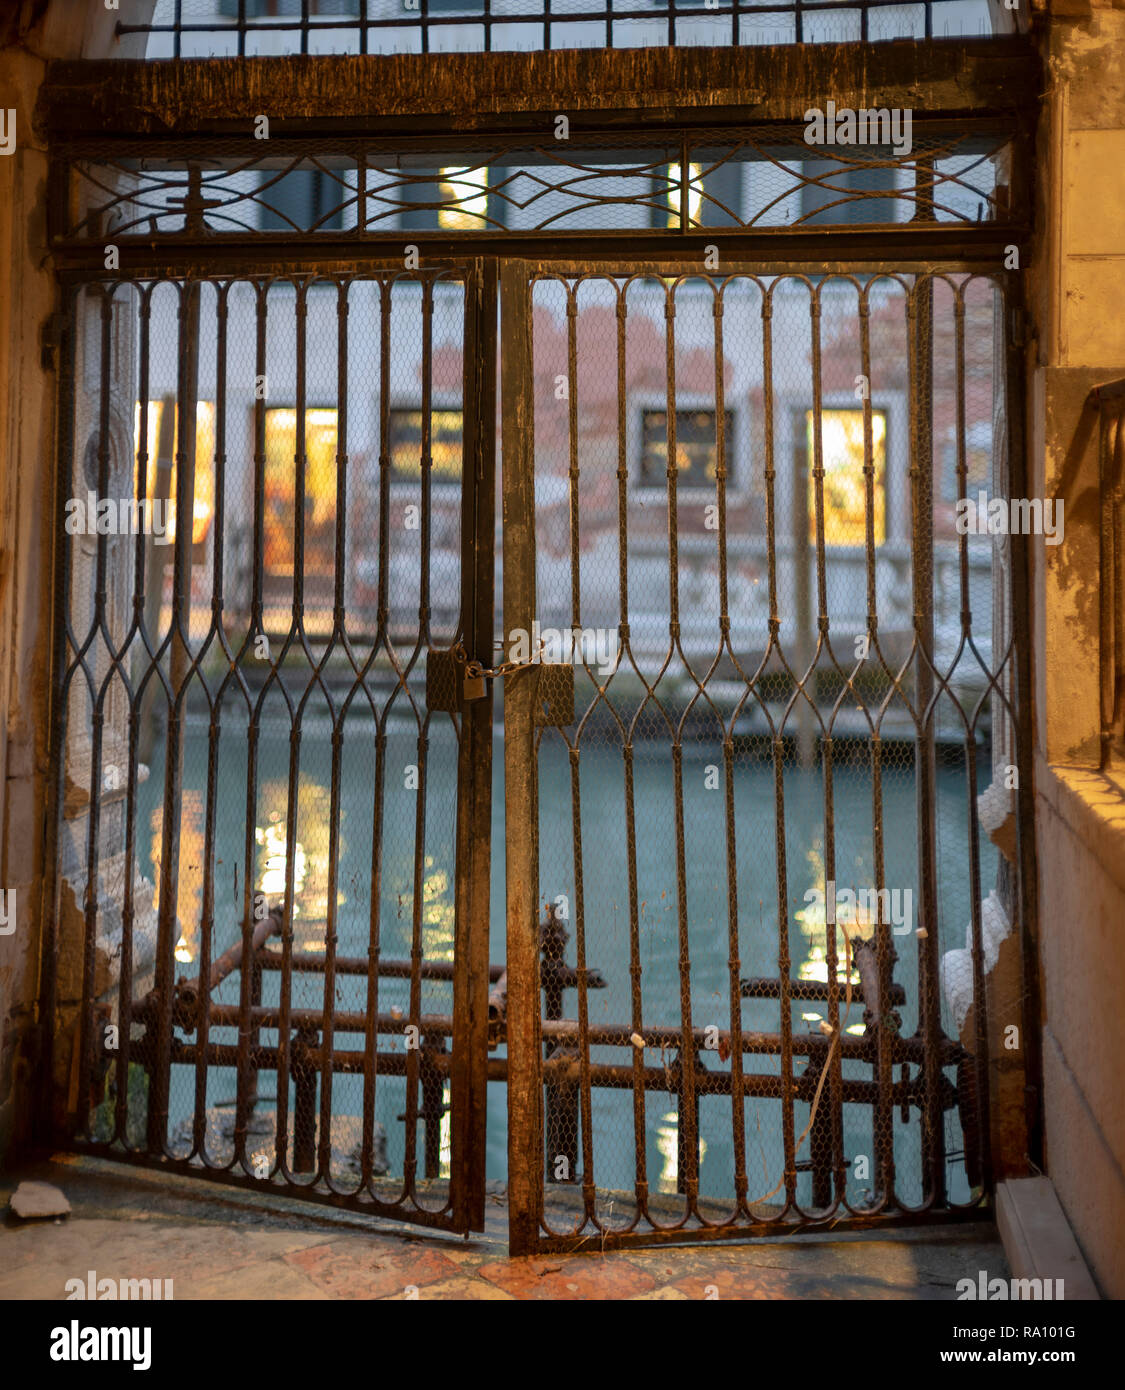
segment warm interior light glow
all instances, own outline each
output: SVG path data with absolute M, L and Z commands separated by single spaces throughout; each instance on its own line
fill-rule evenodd
M 863 547 L 866 541 L 867 485 L 864 475 L 864 430 L 862 409 L 826 409 L 821 412 L 821 433 L 824 473 L 823 492 L 825 545 Z M 884 412 L 872 410 L 871 418 L 873 480 L 872 497 L 874 545 L 881 545 L 886 539 L 885 465 L 886 461 L 886 417 Z M 812 476 L 816 427 L 814 411 L 807 411 L 806 419 L 809 477 L 808 510 L 810 544 L 816 541 L 815 481 Z
M 195 470 L 193 506 L 192 541 L 197 545 L 207 537 L 214 511 L 215 404 L 208 401 L 197 401 L 196 406 Z M 147 404 L 147 437 L 144 448 L 148 456 L 143 493 L 140 479 L 141 403 L 135 402 L 134 419 L 134 438 L 136 446 L 134 477 L 135 497 L 153 500 L 157 495 L 157 466 L 165 400 L 150 400 Z M 179 425 L 178 406 L 173 403 L 174 416 L 171 466 L 168 484 L 168 535 L 170 542 L 175 540 L 177 481 L 176 456 L 179 450 Z
M 488 168 L 442 168 L 440 190 L 443 198 L 456 202 L 457 206 L 440 208 L 438 214 L 439 227 L 450 230 L 479 230 L 486 221 L 488 197 Z
M 696 163 L 691 163 L 688 170 L 688 224 L 698 224 L 702 203 L 703 191 L 701 182 L 702 174 L 702 166 Z M 682 177 L 680 164 L 670 164 L 668 168 L 669 190 L 669 205 L 670 209 L 668 223 L 669 227 L 678 227 L 680 223 L 680 216 Z

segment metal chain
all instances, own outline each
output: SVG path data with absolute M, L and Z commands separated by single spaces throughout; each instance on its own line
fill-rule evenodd
M 536 665 L 545 648 L 545 644 L 541 642 L 538 648 L 527 661 L 519 662 L 504 662 L 494 668 L 485 668 L 479 660 L 468 658 L 462 642 L 458 642 L 453 649 L 453 655 L 458 664 L 464 667 L 466 677 L 474 679 L 483 677 L 488 678 L 501 677 Z

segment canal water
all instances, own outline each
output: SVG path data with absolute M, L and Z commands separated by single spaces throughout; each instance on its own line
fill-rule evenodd
M 239 938 L 250 822 L 255 887 L 279 902 L 291 869 L 295 890 L 294 952 L 323 956 L 329 888 L 332 742 L 329 722 L 305 715 L 299 749 L 297 822 L 290 867 L 286 830 L 291 748 L 289 716 L 268 701 L 258 740 L 258 796 L 247 813 L 248 738 L 244 720 L 225 710 L 217 758 L 214 956 Z M 418 781 L 424 779 L 426 805 L 420 938 L 426 959 L 452 961 L 456 744 L 450 721 L 435 725 L 423 760 L 413 721 L 402 720 L 387 729 L 382 870 L 378 881 L 382 956 L 407 958 L 413 929 Z M 587 965 L 601 971 L 607 986 L 588 995 L 591 1024 L 631 1022 L 629 902 L 624 782 L 620 747 L 595 740 L 581 755 L 582 902 Z M 690 739 L 684 750 L 684 865 L 694 1026 L 728 1028 L 730 992 L 726 807 L 719 745 Z M 635 756 L 636 858 L 639 949 L 645 1026 L 679 1024 L 680 950 L 671 755 L 666 742 L 637 740 Z M 777 827 L 773 761 L 749 742 L 735 756 L 736 885 L 740 975 L 778 975 Z M 375 768 L 374 720 L 357 709 L 344 728 L 339 781 L 338 955 L 365 958 L 370 941 Z M 785 854 L 789 895 L 784 914 L 795 978 L 826 979 L 824 909 L 806 895 L 825 886 L 823 774 L 793 763 L 784 772 Z M 895 935 L 895 980 L 906 988 L 901 1030 L 908 1036 L 917 1026 L 918 841 L 912 749 L 888 744 L 881 783 L 886 886 L 914 893 L 908 930 Z M 939 744 L 937 796 L 939 950 L 963 946 L 970 915 L 968 792 L 962 748 Z M 541 901 L 560 901 L 572 929 L 566 960 L 574 963 L 577 902 L 573 846 L 571 762 L 561 735 L 548 730 L 539 752 Z M 178 907 L 177 975 L 197 973 L 203 880 L 207 723 L 187 722 Z M 833 770 L 837 892 L 868 887 L 875 878 L 870 766 L 844 759 Z M 635 1177 L 632 1091 L 594 1090 L 595 1180 L 600 1188 L 631 1191 Z M 729 1097 L 701 1101 L 701 1193 L 721 1199 L 733 1192 L 734 1150 Z M 766 1195 L 782 1177 L 780 1105 L 747 1098 L 745 1140 L 752 1198 Z M 677 1190 L 675 1097 L 650 1092 L 645 1105 L 648 1181 L 656 1192 Z M 498 725 L 494 754 L 491 960 L 504 961 L 503 743 Z M 140 872 L 157 884 L 161 834 L 163 746 L 157 741 L 150 778 L 138 788 Z M 385 1129 L 390 1172 L 403 1171 L 404 1080 L 386 1075 L 379 1080 L 376 1116 Z M 905 1123 L 895 1110 L 895 1155 L 900 1199 L 920 1200 L 920 1121 L 916 1109 Z M 506 1177 L 506 1094 L 503 1084 L 489 1083 L 488 1177 Z M 870 1109 L 850 1104 L 844 1111 L 844 1143 L 849 1160 L 873 1155 Z M 956 1112 L 946 1112 L 947 1177 L 954 1201 L 968 1198 Z M 180 1065 L 172 1073 L 172 1128 L 192 1114 L 193 1074 Z M 742 1027 L 777 1031 L 780 1005 L 775 1000 L 744 1000 Z M 342 1075 L 334 1080 L 334 1112 L 362 1114 L 362 1078 Z M 293 975 L 293 1007 L 322 1009 L 323 977 L 305 973 Z M 216 1069 L 209 1075 L 208 1106 L 228 1106 L 236 1091 L 233 1069 Z M 361 1011 L 367 1006 L 363 978 L 338 979 L 336 1007 Z M 380 980 L 379 1010 L 409 1009 L 408 980 Z M 421 1011 L 451 1013 L 450 986 L 424 981 Z M 794 1004 L 794 1032 L 815 1031 L 826 1004 Z M 982 895 L 995 884 L 996 852 L 984 836 L 980 841 Z M 627 1062 L 627 1049 L 593 1048 L 593 1061 Z M 862 1036 L 863 1002 L 855 999 L 846 1031 Z M 746 1070 L 779 1071 L 776 1059 L 747 1056 Z M 237 974 L 214 995 L 219 1002 L 237 1003 Z M 977 748 L 978 776 L 987 783 L 990 760 L 987 745 Z M 844 1077 L 871 1078 L 867 1064 L 845 1062 Z M 702 1054 L 708 1070 L 723 1071 L 730 1064 L 714 1052 Z M 860 1199 L 869 1182 L 849 1176 L 849 1196 Z M 267 974 L 264 1002 L 277 1000 L 277 976 Z M 362 1038 L 337 1032 L 337 1046 L 358 1049 Z M 263 1072 L 260 1087 L 268 1107 L 275 1075 Z M 849 926 L 854 936 L 871 934 L 861 913 Z M 576 995 L 568 990 L 563 1013 L 576 1018 Z M 796 1106 L 797 1134 L 806 1126 L 808 1106 Z M 235 1030 L 215 1029 L 213 1040 L 235 1042 Z M 649 1049 L 648 1067 L 672 1062 Z M 957 1036 L 943 1002 L 944 1029 Z

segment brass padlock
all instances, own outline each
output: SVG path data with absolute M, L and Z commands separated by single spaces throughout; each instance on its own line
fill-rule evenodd
M 485 697 L 485 679 L 483 674 L 476 674 L 466 667 L 463 682 L 463 700 L 468 703 Z

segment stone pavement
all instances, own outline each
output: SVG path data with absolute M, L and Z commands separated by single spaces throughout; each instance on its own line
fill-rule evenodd
M 49 1159 L 0 1174 L 0 1299 L 63 1299 L 67 1280 L 87 1276 L 173 1280 L 174 1299 L 508 1299 L 585 1300 L 714 1298 L 727 1299 L 952 1299 L 958 1278 L 1010 1275 L 994 1225 L 982 1223 L 879 1233 L 830 1233 L 766 1240 L 524 1259 L 509 1258 L 505 1246 L 506 1207 L 503 1195 L 490 1194 L 487 1232 L 469 1239 L 438 1235 L 328 1208 L 122 1164 L 57 1153 Z M 67 1194 L 73 1214 L 54 1221 L 22 1222 L 6 1211 L 10 1194 L 22 1178 L 52 1182 Z

